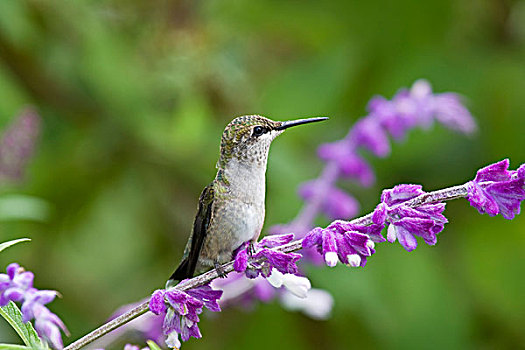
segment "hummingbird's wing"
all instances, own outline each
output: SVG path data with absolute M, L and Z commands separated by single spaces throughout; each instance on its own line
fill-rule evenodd
M 214 190 L 213 182 L 205 188 L 201 194 L 199 201 L 198 211 L 194 221 L 193 230 L 187 249 L 189 245 L 189 251 L 185 251 L 184 258 L 177 269 L 170 278 L 170 280 L 181 280 L 193 277 L 201 250 L 205 239 L 212 212 L 212 208 L 215 191 Z

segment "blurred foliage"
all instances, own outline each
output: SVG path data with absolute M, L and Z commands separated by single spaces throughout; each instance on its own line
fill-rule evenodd
M 468 139 L 441 128 L 413 132 L 403 144 L 395 145 L 389 158 L 372 160 L 378 174 L 378 184 L 366 189 L 344 184 L 362 200 L 364 211 L 374 207 L 382 189 L 403 182 L 423 184 L 429 190 L 466 181 L 482 166 L 510 156 L 513 168 L 525 161 L 525 84 L 525 2 L 509 0 L 349 1 L 177 1 L 1 0 L 0 5 L 0 130 L 26 105 L 35 105 L 43 118 L 43 136 L 23 184 L 2 186 L 2 216 L 11 218 L 0 223 L 0 241 L 29 236 L 33 242 L 11 248 L 0 256 L 1 268 L 14 260 L 36 273 L 35 286 L 59 290 L 64 297 L 50 306 L 67 324 L 75 339 L 102 323 L 119 306 L 140 299 L 162 285 L 180 258 L 190 229 L 200 191 L 213 178 L 222 128 L 236 115 L 258 113 L 282 120 L 315 115 L 330 115 L 329 122 L 288 133 L 274 143 L 269 161 L 266 227 L 291 220 L 302 204 L 293 191 L 300 182 L 317 176 L 323 164 L 314 157 L 317 145 L 340 138 L 357 118 L 365 113 L 366 101 L 374 94 L 392 95 L 418 78 L 427 78 L 437 91 L 456 91 L 464 95 L 479 124 L 479 133 Z M 525 238 L 523 214 L 512 222 L 480 215 L 463 200 L 448 204 L 449 223 L 435 247 L 421 247 L 408 255 L 399 245 L 382 244 L 365 269 L 309 268 L 313 285 L 331 290 L 337 302 L 331 319 L 325 322 L 313 321 L 299 314 L 285 312 L 275 303 L 259 306 L 252 312 L 230 309 L 218 315 L 207 315 L 202 323 L 203 339 L 187 342 L 185 349 L 235 349 L 239 348 L 342 349 L 362 347 L 388 349 L 482 349 L 525 348 L 525 279 Z M 16 339 L 6 325 L 0 323 L 0 339 L 4 342 Z M 4 208 L 8 199 L 21 209 Z

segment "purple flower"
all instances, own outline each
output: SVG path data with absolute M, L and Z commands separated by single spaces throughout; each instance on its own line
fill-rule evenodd
M 270 235 L 266 236 L 257 243 L 257 246 L 271 248 L 277 247 L 286 244 L 290 242 L 294 239 L 294 234 L 292 233 L 287 233 L 289 234 L 275 235 Z
M 32 272 L 25 271 L 16 263 L 11 263 L 6 270 L 7 274 L 0 274 L 0 307 L 7 305 L 11 301 L 23 301 L 28 290 L 32 288 L 34 276 Z
M 507 219 L 513 219 L 515 215 L 520 213 L 520 207 L 521 201 L 525 200 L 525 187 L 524 183 L 525 175 L 525 166 L 521 165 L 516 171 L 508 171 L 509 160 L 505 159 L 501 161 L 485 167 L 479 170 L 474 180 L 469 182 L 468 193 L 467 198 L 472 206 L 476 208 L 481 214 L 486 213 L 492 216 L 500 214 Z
M 222 295 L 222 291 L 212 289 L 210 285 L 204 285 L 185 291 L 181 291 L 175 288 L 171 288 L 166 290 L 158 290 L 153 293 L 150 299 L 149 307 L 152 312 L 157 315 L 164 315 L 163 332 L 167 337 L 166 344 L 176 346 L 180 334 L 182 341 L 186 341 L 191 337 L 199 338 L 202 336 L 198 327 L 199 315 L 203 311 L 203 307 L 207 308 L 211 311 L 221 311 L 218 302 Z
M 347 219 L 355 216 L 359 210 L 359 203 L 351 196 L 345 192 L 335 187 L 323 188 L 322 184 L 316 181 L 311 181 L 309 182 L 303 183 L 299 189 L 299 193 L 303 199 L 308 200 L 312 199 L 318 196 L 324 199 L 322 205 L 324 213 L 333 220 L 343 218 Z
M 290 242 L 294 239 L 294 234 L 285 234 L 279 235 L 267 236 L 253 246 L 255 252 L 252 256 L 252 259 L 249 259 L 248 246 L 246 242 L 238 251 L 234 260 L 234 270 L 237 272 L 244 272 L 247 277 L 252 279 L 256 278 L 260 275 L 268 277 L 272 274 L 272 270 L 275 269 L 283 273 L 297 274 L 299 270 L 296 263 L 303 255 L 295 253 L 286 253 L 270 249 Z M 263 258 L 262 262 L 256 262 L 256 260 Z
M 403 247 L 408 251 L 414 250 L 417 246 L 416 236 L 421 236 L 428 245 L 435 245 L 437 241 L 437 234 L 444 229 L 444 224 L 449 221 L 442 214 L 445 208 L 445 203 L 431 204 L 426 204 L 415 208 L 411 208 L 402 203 L 404 202 L 425 193 L 420 185 L 399 185 L 391 189 L 382 191 L 381 202 L 374 211 L 372 217 L 373 224 L 380 225 L 389 224 L 387 232 L 387 240 L 392 243 L 398 240 Z
M 57 292 L 52 290 L 38 290 L 34 288 L 29 288 L 26 292 L 24 296 L 24 301 L 21 308 L 22 313 L 23 317 L 23 322 L 27 322 L 33 318 L 36 318 L 34 314 L 35 312 L 35 308 L 38 308 L 38 305 L 43 305 L 53 301 L 57 294 Z
M 0 306 L 5 306 L 9 301 L 22 302 L 21 310 L 23 322 L 28 322 L 32 319 L 35 319 L 35 328 L 39 335 L 56 349 L 62 349 L 63 345 L 60 330 L 64 331 L 68 336 L 69 332 L 59 317 L 47 309 L 44 305 L 53 301 L 57 294 L 57 291 L 47 290 L 39 290 L 33 287 L 33 282 L 34 276 L 32 272 L 26 271 L 16 263 L 11 263 L 6 270 L 7 274 L 0 274 Z
M 187 294 L 203 302 L 204 306 L 211 311 L 216 312 L 220 312 L 221 310 L 218 301 L 221 297 L 222 291 L 212 289 L 212 288 L 209 284 L 193 288 L 186 291 Z
M 316 247 L 318 251 L 324 258 L 327 265 L 331 267 L 335 266 L 338 260 L 347 265 L 355 267 L 366 265 L 367 257 L 375 253 L 374 243 L 368 234 L 362 232 L 362 226 L 358 226 L 342 221 L 336 221 L 325 229 L 319 228 L 315 228 L 306 235 L 302 243 L 303 248 Z M 377 229 L 377 225 L 373 228 Z
M 283 273 L 297 274 L 298 272 L 297 262 L 302 256 L 301 254 L 293 253 L 286 253 L 274 250 L 267 248 L 263 248 L 253 256 L 255 260 L 263 257 L 266 259 L 263 263 L 263 266 L 268 266 L 269 268 L 262 271 L 267 270 L 271 271 L 271 268 L 274 268 Z
M 32 312 L 35 318 L 35 328 L 39 335 L 52 345 L 55 349 L 62 349 L 63 345 L 61 336 L 60 329 L 69 335 L 68 331 L 64 324 L 57 315 L 53 313 L 46 307 L 39 303 L 35 303 L 32 308 Z
M 239 250 L 234 260 L 234 264 L 233 266 L 235 271 L 238 272 L 243 272 L 247 269 L 248 263 L 248 252 L 246 248 Z
M 388 206 L 392 206 L 396 204 L 401 203 L 425 193 L 422 189 L 422 185 L 406 184 L 401 184 L 403 185 L 398 185 L 391 189 L 383 190 L 381 197 L 381 202 L 386 204 Z
M 156 290 L 152 295 L 149 302 L 149 307 L 150 311 L 157 315 L 158 315 L 162 314 L 166 312 L 166 304 L 164 298 L 165 294 L 165 290 Z

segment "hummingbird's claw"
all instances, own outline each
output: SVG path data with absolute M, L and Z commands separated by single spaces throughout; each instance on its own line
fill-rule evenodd
M 253 242 L 249 242 L 248 246 L 247 247 L 247 251 L 249 256 L 252 257 L 252 256 L 255 252 L 255 246 Z
M 214 267 L 217 273 L 219 278 L 226 278 L 227 276 L 227 275 L 224 270 L 221 264 L 217 261 L 214 262 Z

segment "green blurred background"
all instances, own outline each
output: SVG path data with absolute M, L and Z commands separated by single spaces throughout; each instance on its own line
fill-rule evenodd
M 400 86 L 410 86 L 417 78 L 428 78 L 436 91 L 455 91 L 464 95 L 480 126 L 476 135 L 467 138 L 436 125 L 431 131 L 412 131 L 405 142 L 393 146 L 393 154 L 385 160 L 369 157 L 378 174 L 377 184 L 365 190 L 354 184 L 343 183 L 362 203 L 364 213 L 376 205 L 381 189 L 403 182 L 420 183 L 429 190 L 468 181 L 479 167 L 509 156 L 513 169 L 525 161 L 525 2 L 508 0 L 350 1 L 118 1 L 0 0 L 0 129 L 4 128 L 25 105 L 35 105 L 43 119 L 42 138 L 22 184 L 2 185 L 0 196 L 26 194 L 46 201 L 36 220 L 13 220 L 0 222 L 0 241 L 29 236 L 33 242 L 20 244 L 0 254 L 0 268 L 15 260 L 36 274 L 36 287 L 60 290 L 63 297 L 49 306 L 66 322 L 73 335 L 66 344 L 98 326 L 119 306 L 140 299 L 162 285 L 178 261 L 190 230 L 200 190 L 213 178 L 222 128 L 236 115 L 257 113 L 283 120 L 316 115 L 330 115 L 330 122 L 290 132 L 275 142 L 269 160 L 266 227 L 290 221 L 302 205 L 294 192 L 299 183 L 318 176 L 323 164 L 314 156 L 317 145 L 343 137 L 352 123 L 365 113 L 366 102 L 376 93 L 390 98 Z M 449 203 L 446 213 L 450 220 L 436 247 L 421 246 L 410 254 L 399 245 L 381 244 L 365 269 L 309 268 L 313 286 L 329 289 L 336 299 L 332 317 L 327 321 L 314 321 L 300 314 L 283 311 L 277 302 L 257 306 L 253 313 L 231 308 L 218 315 L 205 315 L 200 325 L 205 338 L 184 343 L 184 349 L 348 348 L 409 349 L 525 349 L 525 219 L 523 215 L 512 221 L 480 215 L 464 201 Z M 4 322 L 0 322 L 0 340 L 17 341 Z

